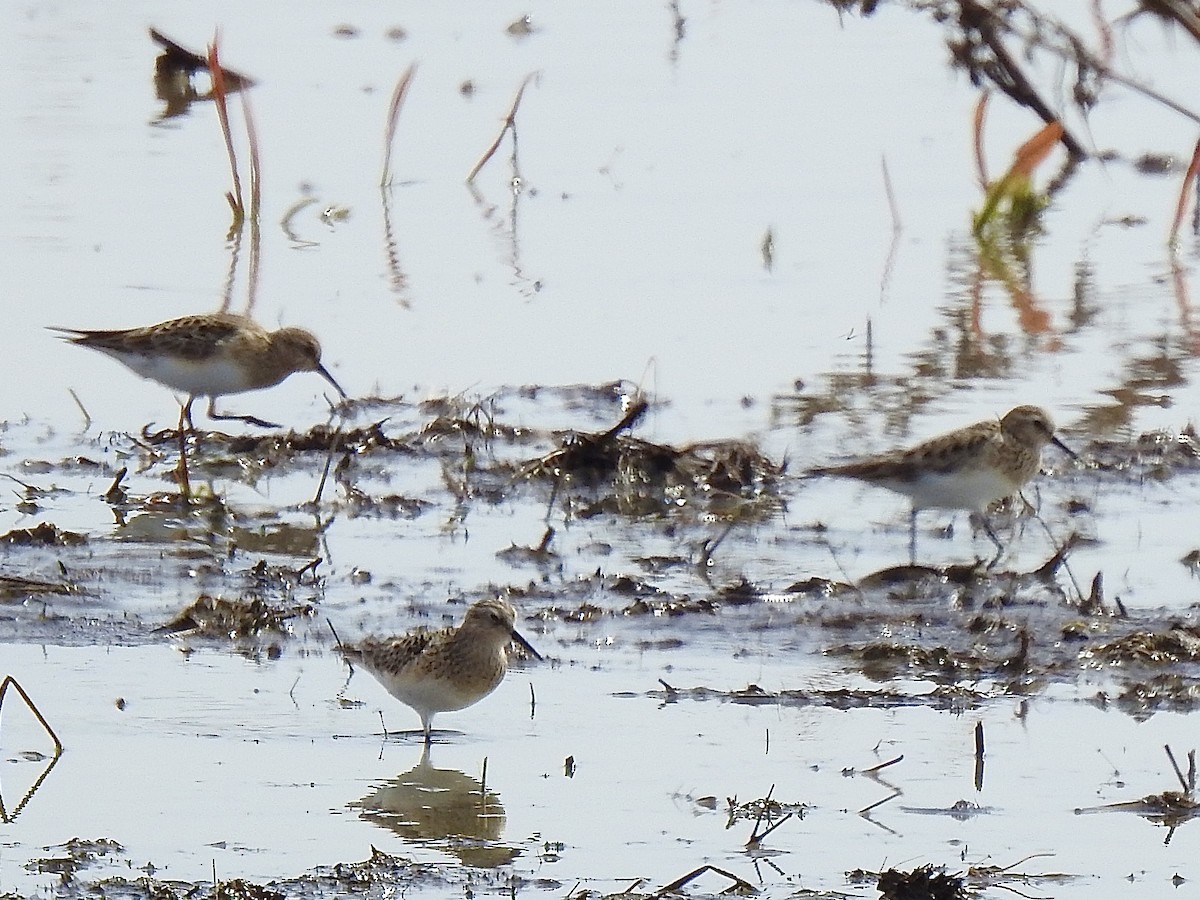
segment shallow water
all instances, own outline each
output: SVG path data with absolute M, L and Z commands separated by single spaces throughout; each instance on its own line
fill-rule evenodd
M 2 471 L 15 481 L 0 508 L 0 534 L 50 524 L 87 540 L 4 546 L 1 574 L 65 588 L 0 590 L 0 667 L 28 690 L 67 748 L 40 784 L 48 741 L 9 695 L 0 739 L 0 893 L 85 892 L 98 878 L 281 881 L 383 852 L 438 867 L 405 889 L 433 894 L 653 891 L 707 862 L 782 898 L 802 889 L 872 893 L 846 878 L 851 869 L 1012 866 L 1003 885 L 1043 896 L 1094 896 L 1130 879 L 1147 895 L 1196 876 L 1195 825 L 1169 832 L 1128 811 L 1074 812 L 1181 788 L 1161 748 L 1192 749 L 1196 656 L 1152 665 L 1105 650 L 1108 643 L 1195 626 L 1194 516 L 1200 472 L 1181 433 L 1196 409 L 1196 336 L 1189 291 L 1196 239 L 1164 247 L 1181 175 L 1141 175 L 1130 161 L 1147 150 L 1187 158 L 1194 123 L 1115 85 L 1076 132 L 1117 157 L 1080 166 L 1055 197 L 1030 248 L 1029 300 L 982 270 L 968 222 L 980 204 L 969 125 L 978 92 L 948 66 L 939 28 L 896 4 L 866 19 L 817 4 L 742 5 L 334 8 L 301 2 L 284 18 L 238 3 L 164 11 L 154 4 L 10 3 L 0 14 L 12 76 L 0 81 L 8 217 L 0 218 L 0 260 L 12 300 L 0 346 L 18 379 L 0 398 Z M 184 514 L 171 498 L 175 449 L 141 436 L 176 420 L 168 392 L 49 334 L 44 326 L 121 327 L 216 309 L 225 301 L 266 323 L 313 327 L 335 376 L 360 403 L 348 425 L 376 423 L 394 446 L 356 448 L 310 510 L 326 452 L 238 451 L 211 435 L 195 448 L 194 485 L 217 498 Z M 917 560 L 936 572 L 877 574 L 908 561 L 905 501 L 859 484 L 797 477 L 811 466 L 908 443 L 1028 401 L 1050 409 L 1082 464 L 1047 450 L 1044 474 L 1025 493 L 1039 515 L 996 520 L 1008 547 L 994 570 L 959 583 L 942 568 L 992 554 L 962 515 L 923 514 Z M 412 736 L 380 736 L 416 720 L 362 672 L 347 687 L 323 618 L 350 635 L 456 622 L 466 600 L 506 590 L 548 664 L 521 668 L 477 708 L 445 717 L 427 768 Z M 742 439 L 787 469 L 760 499 L 682 489 L 652 515 L 603 504 L 630 484 L 562 491 L 512 473 L 558 446 L 564 431 L 604 432 L 640 387 L 652 405 L 632 434 L 657 444 Z M 251 232 L 229 241 L 228 167 L 211 102 L 167 119 L 154 93 L 151 25 L 199 51 L 220 24 L 222 62 L 251 76 L 264 179 L 258 278 L 251 278 Z M 1114 30 L 1118 61 L 1168 95 L 1186 99 L 1198 57 L 1191 39 L 1142 16 Z M 281 630 L 232 640 L 159 631 L 201 595 L 258 599 L 299 612 Z M 329 417 L 320 379 L 298 375 L 269 392 L 225 399 L 222 407 L 283 421 L 301 435 Z M 994 96 L 984 138 L 996 174 L 1037 121 Z M 519 191 L 507 139 L 470 192 L 462 181 L 494 137 L 521 81 L 535 71 L 518 111 Z M 729 823 L 729 797 L 742 804 L 768 795 L 798 814 L 749 853 L 752 817 Z M 378 189 L 388 97 L 401 72 L 420 63 L 399 121 L 391 189 Z M 74 837 L 122 844 L 62 880 L 63 844 Z M 1083 537 L 1047 580 L 1028 578 L 1075 532 Z M 974 788 L 974 727 L 988 738 L 983 790 Z M 880 163 L 885 158 L 902 227 L 895 236 Z M 1011 675 L 1023 633 L 1031 638 L 1026 676 Z M 534 33 L 514 38 L 505 27 L 529 12 Z M 102 498 L 123 466 L 126 501 Z M 690 889 L 715 893 L 728 883 L 712 872 Z M 959 799 L 987 808 L 966 818 L 949 814 Z M 1084 611 L 1098 573 L 1103 611 Z M 448 408 L 454 430 L 422 431 Z M 1054 65 L 1037 74 L 1060 97 Z M 149 880 L 108 890 L 151 894 Z M 862 770 L 903 754 L 876 779 Z M 553 526 L 548 553 L 529 553 Z
M 188 656 L 162 645 L 100 654 L 91 649 L 17 646 L 7 654 L 28 683 L 70 680 L 71 697 L 42 692 L 42 711 L 69 732 L 67 753 L 9 831 L 4 880 L 9 889 L 43 880 L 20 869 L 21 862 L 72 835 L 118 836 L 126 850 L 82 873 L 93 879 L 151 864 L 156 878 L 206 882 L 215 860 L 218 876 L 263 879 L 366 856 L 370 845 L 425 863 L 508 864 L 522 880 L 522 890 L 559 895 L 574 884 L 608 893 L 638 879 L 663 884 L 707 861 L 771 890 L 844 888 L 843 872 L 867 864 L 929 858 L 951 866 L 1008 866 L 1031 854 L 1051 854 L 1017 865 L 1015 872 L 1072 876 L 1050 889 L 1054 896 L 1088 896 L 1100 885 L 1131 876 L 1135 883 L 1159 884 L 1163 873 L 1188 872 L 1196 853 L 1194 829 L 1183 828 L 1165 845 L 1166 832 L 1124 811 L 1078 816 L 1075 809 L 1134 799 L 1171 786 L 1162 744 L 1185 745 L 1192 731 L 1188 717 L 1162 713 L 1144 722 L 1064 698 L 998 700 L 976 710 L 793 708 L 725 702 L 663 702 L 648 695 L 664 670 L 677 684 L 699 679 L 737 684 L 765 675 L 784 684 L 824 683 L 813 658 L 690 661 L 677 653 L 654 652 L 513 673 L 493 698 L 462 716 L 444 715 L 438 724 L 468 729 L 439 739 L 430 756 L 437 775 L 412 771 L 421 758 L 419 739 L 379 738 L 379 706 L 392 729 L 415 725 L 368 677 L 356 676 L 344 695 L 361 703 L 344 709 L 336 701 L 344 670 L 330 654 L 295 652 L 265 666 L 207 650 Z M 447 795 L 425 803 L 478 805 L 478 783 L 485 765 L 491 822 L 482 848 L 472 837 L 478 817 L 426 819 L 400 784 L 432 784 Z M 754 821 L 728 822 L 728 797 L 744 803 L 768 794 L 802 812 L 770 835 L 759 858 L 744 849 Z M 973 729 L 981 721 L 988 739 L 984 790 L 973 788 Z M 6 791 L 39 766 L 36 762 L 9 762 L 3 776 Z M 961 799 L 985 808 L 971 816 L 952 815 L 948 809 Z M 899 756 L 904 759 L 871 778 L 862 770 Z M 392 803 L 381 823 L 363 808 Z M 536 689 L 536 714 L 530 717 L 530 684 Z M 574 758 L 573 776 L 563 774 L 567 756 Z M 855 814 L 891 796 L 867 816 Z

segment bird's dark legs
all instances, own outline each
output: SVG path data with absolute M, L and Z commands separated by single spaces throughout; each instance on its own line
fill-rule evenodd
M 996 554 L 988 564 L 987 568 L 990 569 L 998 563 L 1005 549 L 1003 544 L 993 530 L 987 517 L 986 513 L 978 513 L 972 512 L 970 516 L 973 527 L 981 528 L 986 534 L 996 548 Z
M 216 412 L 215 407 L 215 397 L 210 397 L 207 414 L 210 419 L 217 420 L 236 420 L 264 428 L 277 428 L 282 427 L 277 423 L 270 422 L 253 416 L 246 415 L 221 414 Z
M 910 539 L 909 543 L 910 557 L 910 565 L 915 565 L 917 529 L 917 509 L 914 507 L 910 512 Z

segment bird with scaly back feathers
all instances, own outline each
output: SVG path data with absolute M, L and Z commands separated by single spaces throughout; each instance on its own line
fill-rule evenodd
M 388 692 L 415 711 L 420 717 L 426 745 L 431 742 L 431 721 L 436 713 L 463 709 L 481 700 L 497 688 L 507 672 L 510 643 L 515 642 L 539 662 L 543 658 L 515 628 L 515 609 L 502 598 L 489 598 L 471 605 L 459 626 L 434 630 L 420 629 L 392 638 L 367 638 L 355 644 L 343 644 L 334 630 L 334 636 L 342 655 L 351 665 L 358 664 L 372 674 Z
M 304 329 L 289 327 L 270 332 L 245 316 L 223 313 L 182 317 L 143 327 L 118 330 L 93 330 L 53 327 L 73 343 L 99 351 L 122 363 L 138 375 L 189 395 L 182 416 L 191 427 L 191 406 L 197 396 L 209 396 L 208 417 L 219 420 L 239 420 L 262 427 L 280 427 L 275 423 L 244 415 L 221 415 L 214 410 L 215 397 L 275 386 L 295 372 L 316 372 L 326 379 L 344 399 L 347 395 L 321 362 L 321 347 L 316 337 Z
M 912 504 L 910 524 L 910 553 L 915 556 L 915 521 L 918 510 L 931 508 L 960 509 L 982 514 L 993 501 L 1014 495 L 1040 470 L 1042 449 L 1050 442 L 1074 458 L 1076 454 L 1055 436 L 1053 421 L 1046 411 L 1030 404 L 1015 407 L 1001 418 L 981 421 L 940 435 L 907 449 L 884 453 L 854 462 L 811 469 L 809 474 L 849 477 L 908 496 Z M 1003 546 L 985 520 L 984 528 L 999 550 Z

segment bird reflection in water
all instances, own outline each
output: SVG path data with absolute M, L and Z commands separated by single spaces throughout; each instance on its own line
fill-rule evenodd
M 180 45 L 156 29 L 150 28 L 150 38 L 162 48 L 155 62 L 154 82 L 156 97 L 166 105 L 159 117 L 159 122 L 187 113 L 192 102 L 214 99 L 212 90 L 198 88 L 195 80 L 198 75 L 203 75 L 207 81 L 208 67 L 207 58 Z M 236 92 L 254 85 L 253 79 L 225 67 L 220 67 L 226 92 Z
M 454 769 L 435 768 L 429 761 L 429 748 L 426 744 L 416 766 L 378 785 L 363 798 L 348 805 L 359 810 L 363 819 L 388 829 L 407 841 L 433 844 L 456 857 L 465 865 L 481 868 L 491 868 L 511 863 L 518 853 L 517 849 L 495 843 L 502 837 L 506 822 L 506 814 L 498 794 L 487 788 L 479 779 Z

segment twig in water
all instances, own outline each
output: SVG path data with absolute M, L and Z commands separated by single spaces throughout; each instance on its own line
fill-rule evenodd
M 401 77 L 393 92 L 389 106 L 387 127 L 385 133 L 384 159 L 380 185 L 384 188 L 390 184 L 390 163 L 399 114 L 409 87 L 415 75 L 417 66 L 414 62 Z
M 83 415 L 85 422 L 85 431 L 90 428 L 93 420 L 76 393 L 73 389 L 67 389 L 70 395 Z
M 102 495 L 106 501 L 113 503 L 119 503 L 125 499 L 125 492 L 120 486 L 127 473 L 127 467 L 122 467 L 116 474 L 112 483 L 106 492 Z
M 990 92 L 985 89 L 981 93 L 974 109 L 973 120 L 973 135 L 974 153 L 979 187 L 983 191 L 987 192 L 989 181 L 983 143 L 983 132 L 987 106 L 990 98 Z
M 1164 745 L 1164 749 L 1178 779 L 1185 793 L 1189 794 L 1194 790 L 1195 784 L 1195 751 L 1189 752 L 1189 759 L 1191 763 L 1189 771 L 1190 779 L 1185 777 L 1177 762 L 1172 750 L 1169 745 Z
M 230 163 L 234 191 L 225 195 L 234 214 L 235 222 L 241 222 L 246 217 L 237 162 L 229 121 L 224 76 L 220 66 L 218 48 L 220 35 L 219 30 L 214 33 L 213 43 L 208 46 L 208 63 L 213 86 L 213 96 Z
M 675 893 L 682 887 L 706 872 L 711 871 L 730 879 L 735 884 L 721 893 L 738 893 L 745 894 L 758 893 L 756 889 L 750 883 L 728 871 L 710 864 L 706 864 L 663 887 L 651 896 L 652 900 L 656 900 L 667 894 Z M 737 888 L 736 892 L 733 887 Z
M 314 497 L 311 504 L 315 507 L 318 506 L 332 466 L 333 459 L 339 449 L 343 435 L 342 426 L 339 424 L 330 445 L 330 450 Z
M 331 620 L 327 617 L 327 624 L 334 638 L 337 647 L 339 651 L 344 651 L 345 646 L 341 640 Z M 345 660 L 352 673 L 353 671 L 353 665 L 349 658 L 346 658 Z
M 492 143 L 469 173 L 466 179 L 467 184 L 472 183 L 479 172 L 495 153 L 508 130 L 515 130 L 515 117 L 524 93 L 528 85 L 539 73 L 535 72 L 528 74 L 522 83 L 504 120 L 504 125 Z
M 314 584 L 316 581 L 316 570 L 323 561 L 323 557 L 316 557 L 295 572 L 298 584 L 303 582 L 303 575 L 307 572 L 311 572 Z
M 54 755 L 58 758 L 62 753 L 64 748 L 62 743 L 53 729 L 24 689 L 11 674 L 6 676 L 0 684 L 0 711 L 2 711 L 4 698 L 10 685 L 18 692 L 28 708 L 53 742 L 55 749 Z
M 186 456 L 187 442 L 185 427 L 185 421 L 191 401 L 186 405 L 181 406 L 178 428 L 178 434 L 180 458 L 177 468 L 177 473 L 180 489 L 181 499 L 185 505 L 190 503 L 191 497 L 190 483 Z
M 867 775 L 871 775 L 877 773 L 886 768 L 899 763 L 905 758 L 902 754 L 894 758 L 862 770 L 862 774 Z
M 983 791 L 984 771 L 984 758 L 985 754 L 984 741 L 984 734 L 982 721 L 978 721 L 975 730 L 974 783 L 977 792 Z
M 750 837 L 745 846 L 750 847 L 757 846 L 759 839 L 758 828 L 768 808 L 775 785 L 773 783 L 766 796 L 763 800 Z
M 751 849 L 755 849 L 759 847 L 764 839 L 794 816 L 794 813 L 787 813 L 782 819 L 770 826 L 760 834 L 753 836 L 746 846 Z

